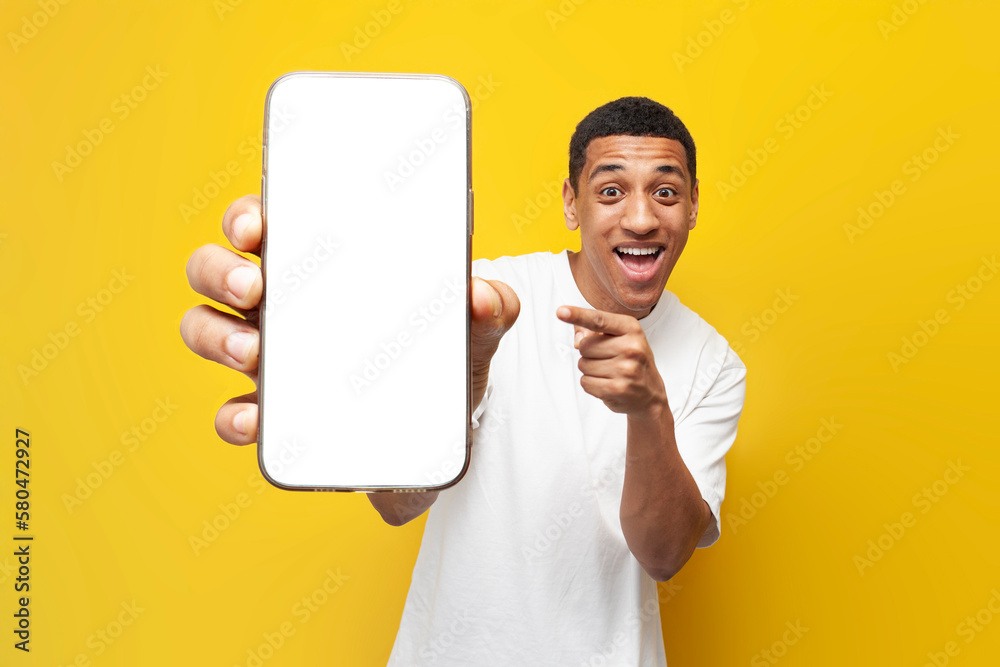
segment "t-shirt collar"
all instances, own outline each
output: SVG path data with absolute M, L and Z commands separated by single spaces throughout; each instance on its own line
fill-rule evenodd
M 563 296 L 566 300 L 565 304 L 585 308 L 594 308 L 582 294 L 574 278 L 570 267 L 568 250 L 564 250 L 557 254 L 557 277 Z M 650 313 L 639 321 L 645 332 L 649 332 L 664 316 L 670 305 L 677 298 L 666 289 Z

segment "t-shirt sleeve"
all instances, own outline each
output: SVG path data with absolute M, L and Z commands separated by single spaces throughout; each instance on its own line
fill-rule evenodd
M 712 512 L 712 519 L 696 547 L 701 548 L 712 546 L 721 535 L 721 505 L 725 495 L 726 475 L 725 456 L 733 444 L 737 434 L 737 424 L 744 406 L 746 367 L 731 348 L 727 348 L 725 362 L 708 391 L 694 409 L 675 425 L 675 437 L 680 455 L 687 466 Z

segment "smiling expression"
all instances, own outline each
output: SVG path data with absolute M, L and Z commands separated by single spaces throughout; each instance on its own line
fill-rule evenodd
M 643 137 L 615 135 L 596 138 L 589 143 L 576 193 L 567 178 L 563 188 L 564 210 L 567 228 L 581 231 L 581 251 L 569 255 L 572 274 L 583 296 L 596 309 L 643 318 L 655 306 L 696 222 L 698 209 L 698 183 L 691 181 L 684 148 L 678 141 L 661 137 Z

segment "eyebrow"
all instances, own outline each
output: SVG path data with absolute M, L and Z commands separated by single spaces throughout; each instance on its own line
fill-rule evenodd
M 592 181 L 597 175 L 603 172 L 610 172 L 621 171 L 626 168 L 620 164 L 615 163 L 611 164 L 604 164 L 595 168 L 588 179 L 588 183 Z M 683 170 L 677 166 L 669 164 L 664 164 L 656 167 L 656 171 L 660 173 L 675 174 L 680 177 L 682 181 L 687 182 Z
M 597 167 L 593 171 L 588 179 L 588 183 L 592 181 L 597 175 L 603 172 L 611 172 L 624 170 L 624 166 L 620 164 L 605 164 Z
M 682 181 L 686 182 L 685 174 L 682 169 L 677 166 L 668 164 L 657 166 L 656 171 L 660 173 L 676 174 Z

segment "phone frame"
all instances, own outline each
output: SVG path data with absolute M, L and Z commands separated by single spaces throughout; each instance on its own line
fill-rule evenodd
M 258 366 L 258 428 L 257 457 L 258 467 L 265 480 L 281 490 L 328 492 L 380 492 L 413 493 L 443 490 L 457 484 L 465 475 L 470 464 L 473 439 L 472 424 L 471 315 L 471 262 L 473 226 L 473 203 L 471 137 L 472 109 L 471 100 L 464 86 L 454 78 L 438 74 L 328 71 L 303 70 L 285 73 L 273 81 L 266 92 L 263 123 L 261 194 L 262 231 L 261 268 L 264 287 L 259 306 L 259 330 L 260 336 Z M 466 254 L 465 259 L 466 309 L 465 326 L 466 348 L 466 436 L 464 464 L 454 479 L 441 485 L 413 487 L 361 486 L 310 486 L 288 485 L 277 481 L 268 474 L 264 464 L 262 439 L 264 415 L 265 358 L 267 261 L 268 222 L 267 217 L 267 141 L 272 93 L 278 84 L 289 77 L 314 77 L 441 80 L 457 87 L 462 94 L 465 105 L 466 145 Z

